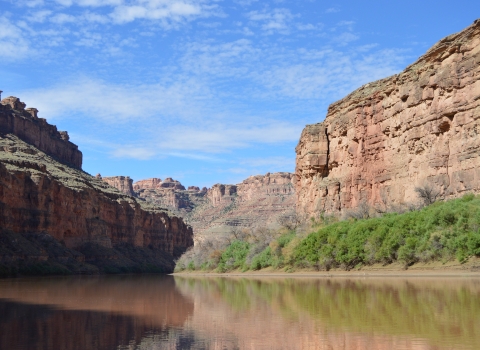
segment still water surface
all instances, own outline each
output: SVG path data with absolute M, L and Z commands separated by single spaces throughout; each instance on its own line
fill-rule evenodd
M 480 279 L 446 278 L 366 278 L 350 279 L 337 277 L 329 278 L 251 278 L 179 277 L 150 275 L 145 276 L 86 277 L 20 279 L 0 280 L 0 349 L 130 349 L 388 349 L 480 349 Z

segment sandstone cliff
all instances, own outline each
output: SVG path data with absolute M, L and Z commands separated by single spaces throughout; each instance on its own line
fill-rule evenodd
M 69 134 L 65 131 L 57 131 L 56 127 L 47 123 L 45 119 L 38 117 L 38 110 L 35 108 L 30 108 L 24 109 L 26 105 L 17 98 L 11 96 L 0 101 L 0 132 L 5 134 L 10 133 L 16 135 L 21 139 L 61 162 L 74 168 L 81 169 L 82 165 L 82 155 L 77 146 L 69 141 Z
M 103 177 L 99 174 L 97 174 L 96 178 L 102 179 L 103 181 L 107 183 L 111 186 L 116 188 L 121 192 L 130 196 L 134 196 L 135 194 L 133 190 L 133 180 L 128 176 L 119 176 L 107 177 Z
M 121 247 L 132 247 L 131 252 L 135 252 L 137 261 L 158 253 L 162 256 L 161 261 L 170 260 L 166 270 L 173 268 L 173 256 L 178 256 L 193 244 L 193 235 L 191 227 L 185 224 L 182 219 L 164 210 L 128 195 L 133 192 L 131 180 L 127 177 L 103 179 L 91 176 L 77 168 L 68 166 L 74 164 L 81 166 L 81 153 L 64 152 L 63 145 L 69 150 L 76 150 L 76 146 L 65 140 L 57 139 L 58 134 L 55 127 L 24 115 L 23 110 L 24 105 L 14 98 L 8 98 L 17 104 L 7 105 L 2 104 L 5 108 L 0 110 L 0 192 L 0 229 L 11 234 L 46 234 L 62 244 L 67 248 L 84 252 L 92 249 L 85 246 L 95 246 L 97 256 L 112 256 L 112 259 L 120 259 L 116 255 Z M 69 161 L 59 162 L 67 155 L 80 155 L 80 158 L 68 158 Z M 121 192 L 107 184 L 107 180 L 120 187 Z M 13 133 L 9 126 L 11 120 L 15 126 Z M 114 253 L 108 249 L 118 249 Z M 42 151 L 34 145 L 47 150 Z M 145 249 L 143 258 L 141 249 Z M 11 254 L 11 250 L 4 254 Z
M 415 186 L 431 185 L 445 198 L 456 197 L 465 192 L 480 192 L 480 186 L 480 50 L 480 20 L 461 32 L 445 38 L 435 45 L 423 56 L 399 74 L 363 86 L 346 97 L 330 106 L 324 122 L 307 126 L 303 131 L 296 149 L 296 182 L 297 210 L 313 215 L 321 211 L 337 213 L 365 202 L 372 206 L 383 206 L 385 202 L 398 204 L 416 201 Z
M 245 228 L 262 227 L 278 227 L 278 217 L 286 213 L 291 213 L 295 211 L 294 187 L 292 183 L 293 173 L 268 173 L 264 175 L 251 176 L 240 184 L 234 185 L 215 184 L 210 189 L 191 186 L 186 190 L 178 181 L 168 178 L 163 181 L 159 179 L 151 179 L 135 182 L 133 186 L 136 196 L 147 201 L 166 208 L 185 219 L 193 228 L 196 240 L 202 240 L 206 237 L 213 235 L 220 235 L 229 233 L 233 227 Z

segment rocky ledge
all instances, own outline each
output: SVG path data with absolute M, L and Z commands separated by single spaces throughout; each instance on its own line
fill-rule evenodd
M 296 149 L 296 182 L 297 210 L 313 215 L 320 212 L 339 213 L 347 209 L 356 207 L 363 202 L 373 207 L 414 202 L 416 198 L 415 187 L 429 186 L 445 198 L 457 197 L 464 192 L 480 192 L 480 21 L 476 20 L 474 24 L 459 33 L 446 37 L 401 73 L 363 86 L 329 107 L 325 122 L 307 126 L 303 131 Z

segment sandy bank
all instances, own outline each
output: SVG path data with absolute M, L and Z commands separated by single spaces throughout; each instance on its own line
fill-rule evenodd
M 320 278 L 337 277 L 465 277 L 480 278 L 480 258 L 474 257 L 462 264 L 457 261 L 452 261 L 445 263 L 440 262 L 422 263 L 415 264 L 405 269 L 404 265 L 396 263 L 383 266 L 379 264 L 359 267 L 348 271 L 340 269 L 332 269 L 328 271 L 317 271 L 313 269 L 297 269 L 289 270 L 268 268 L 260 270 L 243 272 L 239 270 L 236 270 L 224 273 L 220 273 L 205 271 L 184 271 L 175 273 L 171 275 L 187 276 L 226 277 L 236 276 L 247 277 L 316 277 Z

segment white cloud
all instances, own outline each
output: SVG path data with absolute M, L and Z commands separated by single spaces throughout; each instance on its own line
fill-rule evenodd
M 290 10 L 285 8 L 277 8 L 272 11 L 265 10 L 261 11 L 252 11 L 248 13 L 248 16 L 251 21 L 261 23 L 261 28 L 268 34 L 272 34 L 276 32 L 283 34 L 289 34 L 290 25 L 293 20 L 296 16 L 292 14 Z
M 148 20 L 159 21 L 163 24 L 176 23 L 196 18 L 212 16 L 217 5 L 208 2 L 212 0 L 133 0 L 129 1 L 123 0 L 54 0 L 56 4 L 63 6 L 63 11 L 74 6 L 93 9 L 83 13 L 57 13 L 52 17 L 51 21 L 58 24 L 73 23 L 77 23 L 80 25 L 85 22 L 105 23 L 110 22 L 119 24 L 123 24 L 139 20 Z M 45 11 L 41 11 L 34 14 L 36 22 L 43 20 L 48 15 Z M 101 11 L 96 9 L 101 7 L 108 8 Z M 37 6 L 41 6 L 44 2 L 38 2 Z M 20 4 L 26 6 L 29 5 L 24 2 Z
M 211 7 L 207 6 L 203 3 L 191 0 L 177 1 L 179 0 L 138 0 L 132 5 L 122 5 L 115 7 L 110 16 L 115 23 L 126 23 L 134 21 L 138 19 L 161 20 L 168 20 L 176 22 L 196 17 L 204 16 L 208 16 L 208 11 Z
M 205 96 L 205 87 L 190 81 L 185 81 L 173 86 L 166 87 L 159 84 L 138 86 L 113 85 L 100 81 L 73 78 L 67 82 L 54 87 L 22 92 L 23 100 L 30 106 L 38 107 L 40 116 L 52 123 L 65 123 L 79 118 L 87 125 L 91 125 L 90 131 L 94 134 L 86 137 L 95 139 L 102 135 L 104 143 L 100 147 L 107 148 L 114 157 L 145 159 L 174 152 L 178 154 L 196 154 L 201 157 L 210 154 L 229 152 L 234 149 L 250 147 L 255 144 L 275 144 L 296 141 L 303 126 L 263 116 L 258 117 L 235 113 L 228 101 L 216 100 L 214 96 Z M 124 135 L 125 142 L 120 144 L 115 139 L 119 135 Z
M 331 40 L 334 43 L 340 46 L 345 46 L 349 44 L 354 41 L 359 39 L 359 36 L 353 33 L 349 32 L 345 32 L 341 34 L 333 37 Z
M 53 0 L 58 4 L 67 7 L 73 6 L 92 7 L 113 6 L 117 6 L 121 5 L 126 1 L 122 0 Z
M 318 29 L 317 28 L 315 25 L 309 23 L 307 24 L 301 24 L 297 25 L 297 28 L 300 30 L 305 31 Z
M 256 77 L 271 90 L 283 95 L 298 99 L 326 99 L 332 103 L 335 98 L 339 98 L 356 88 L 368 82 L 389 76 L 398 72 L 400 66 L 405 60 L 404 52 L 400 50 L 381 50 L 367 54 L 363 46 L 359 52 L 353 50 L 348 53 L 333 50 L 319 51 L 316 60 L 294 64 L 287 64 L 275 66 Z M 306 52 L 307 56 L 315 56 L 315 52 Z
M 25 6 L 31 8 L 42 6 L 45 4 L 44 0 L 13 0 L 15 1 L 15 5 L 20 6 Z
M 126 146 L 128 147 L 120 147 L 116 149 L 111 153 L 114 157 L 119 158 L 131 158 L 141 160 L 146 160 L 150 159 L 155 156 L 155 152 L 152 148 L 136 147 L 131 147 Z
M 240 39 L 232 42 L 222 43 L 218 44 L 214 42 L 197 42 L 188 44 L 184 47 L 185 53 L 180 62 L 184 70 L 194 74 L 207 74 L 225 77 L 229 77 L 248 74 L 249 72 L 249 65 L 256 60 L 261 51 L 253 46 L 253 41 L 245 39 Z
M 189 108 L 192 104 L 195 105 L 195 100 L 208 95 L 208 90 L 193 80 L 180 81 L 167 87 L 160 84 L 134 86 L 109 84 L 103 81 L 82 77 L 70 77 L 72 78 L 53 87 L 36 90 L 28 90 L 21 93 L 27 105 L 38 108 L 42 116 L 51 120 L 70 118 L 80 115 L 95 115 L 95 119 L 107 122 L 123 123 L 133 120 L 137 121 L 147 119 L 153 115 L 162 114 L 169 117 L 177 115 L 186 118 L 190 116 L 189 111 L 195 111 L 196 107 Z
M 20 27 L 11 22 L 8 18 L 4 17 L 0 17 L 0 57 L 7 59 L 21 59 L 32 53 L 32 51 L 30 48 L 29 43 Z
M 330 7 L 332 8 L 328 8 L 326 11 L 325 9 L 325 13 L 336 13 L 341 11 L 339 9 L 335 7 Z
M 251 90 L 235 91 L 240 94 L 248 92 L 250 97 L 269 99 L 273 97 L 285 97 L 289 99 L 316 99 L 331 102 L 361 85 L 369 81 L 385 77 L 399 71 L 405 59 L 405 52 L 397 50 L 378 50 L 374 44 L 355 47 L 349 46 L 347 51 L 340 44 L 356 40 L 355 34 L 347 32 L 342 41 L 335 41 L 339 48 L 328 46 L 318 49 L 306 49 L 290 50 L 272 45 L 258 45 L 252 40 L 243 39 L 227 43 L 201 42 L 187 45 L 183 48 L 185 53 L 180 62 L 184 72 L 209 80 L 212 84 L 239 79 L 244 84 L 252 81 Z
M 48 16 L 52 15 L 52 11 L 48 10 L 41 10 L 39 11 L 38 11 L 31 13 L 29 17 L 30 21 L 38 23 L 44 23 Z
M 52 16 L 50 20 L 54 23 L 60 24 L 71 23 L 75 23 L 77 20 L 75 16 L 68 14 L 63 13 L 59 13 Z
M 240 164 L 245 165 L 249 167 L 269 167 L 275 169 L 290 169 L 291 172 L 295 166 L 294 159 L 288 157 L 278 156 L 273 157 L 259 158 L 254 158 L 244 159 L 239 162 Z
M 242 6 L 249 6 L 254 3 L 259 1 L 257 0 L 234 0 L 234 3 L 236 3 Z

